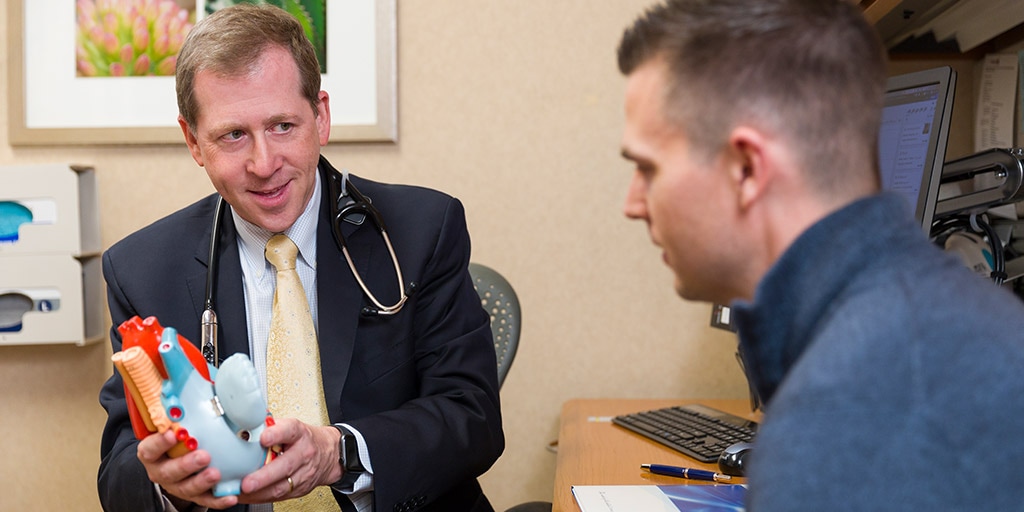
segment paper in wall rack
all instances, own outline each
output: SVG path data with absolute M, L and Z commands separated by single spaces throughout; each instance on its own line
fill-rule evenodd
M 0 345 L 89 344 L 103 339 L 103 283 L 99 256 L 81 259 L 68 255 L 41 255 L 37 256 L 0 256 Z
M 57 164 L 0 166 L 0 345 L 85 344 L 103 340 L 103 284 L 101 272 L 98 205 L 94 173 L 92 167 Z
M 47 313 L 59 310 L 60 306 L 60 291 L 55 288 L 37 288 L 9 289 L 0 289 L 0 333 L 21 332 L 23 325 L 24 314 L 31 312 Z
M 99 254 L 101 250 L 95 177 L 92 167 L 63 165 L 19 165 L 0 167 L 0 256 L 19 254 L 65 254 L 82 257 Z

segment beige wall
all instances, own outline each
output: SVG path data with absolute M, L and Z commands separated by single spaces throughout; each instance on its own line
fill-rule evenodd
M 709 327 L 709 306 L 680 302 L 672 292 L 670 272 L 664 268 L 642 225 L 625 220 L 619 210 L 631 168 L 618 157 L 623 81 L 615 69 L 614 49 L 622 29 L 650 0 L 595 2 L 588 0 L 537 1 L 403 0 L 399 6 L 399 144 L 330 145 L 323 153 L 337 165 L 372 178 L 433 186 L 460 197 L 467 207 L 475 260 L 495 267 L 515 285 L 523 305 L 523 343 L 502 392 L 507 451 L 482 480 L 497 510 L 528 500 L 551 500 L 555 456 L 544 448 L 556 437 L 561 403 L 572 397 L 746 397 L 746 385 L 734 359 L 735 336 Z M 0 510 L 99 510 L 94 483 L 104 414 L 95 397 L 110 370 L 108 345 L 100 343 L 84 347 L 0 347 L 0 432 L 7 441 L 0 462 Z M 197 168 L 182 145 L 154 146 L 12 148 L 8 143 L 6 110 L 0 106 L 0 165 L 65 162 L 95 165 L 100 199 L 104 248 L 138 228 L 212 191 L 202 170 Z M 7 61 L 0 68 L 0 98 L 7 98 Z M 6 0 L 0 0 L 0 28 L 8 25 Z M 1 37 L 0 55 L 7 56 L 7 37 Z

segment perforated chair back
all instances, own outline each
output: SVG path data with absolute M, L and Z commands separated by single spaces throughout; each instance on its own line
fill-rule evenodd
M 497 359 L 497 366 L 499 387 L 503 384 L 516 353 L 520 335 L 521 320 L 519 300 L 510 283 L 496 271 L 482 264 L 470 263 L 469 268 L 475 289 L 480 297 L 482 305 L 490 316 L 490 322 Z

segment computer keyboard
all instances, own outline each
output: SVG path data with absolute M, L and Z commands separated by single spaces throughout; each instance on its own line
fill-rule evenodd
M 670 407 L 617 416 L 612 419 L 614 424 L 630 430 L 678 451 L 701 462 L 709 463 L 717 461 L 720 454 L 729 446 L 735 443 L 752 441 L 758 426 L 756 422 L 748 420 L 708 407 L 697 404 L 690 404 L 682 406 Z

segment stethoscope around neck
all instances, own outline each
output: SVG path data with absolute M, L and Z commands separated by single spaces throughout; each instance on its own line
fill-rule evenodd
M 328 192 L 331 199 L 331 223 L 333 238 L 341 250 L 357 283 L 371 304 L 361 309 L 360 315 L 370 317 L 391 316 L 399 312 L 415 289 L 417 283 L 411 282 L 405 287 L 400 265 L 381 215 L 369 198 L 360 193 L 348 178 L 347 170 L 340 173 L 332 169 L 326 172 Z M 368 218 L 376 226 L 392 259 L 401 296 L 398 301 L 390 306 L 382 304 L 369 289 L 356 268 L 348 249 L 342 226 L 343 221 L 360 226 Z M 219 365 L 218 346 L 218 322 L 213 300 L 218 269 L 217 257 L 219 250 L 219 228 L 231 207 L 220 196 L 216 205 L 211 230 L 204 307 L 201 319 L 201 347 L 204 358 L 215 367 Z

